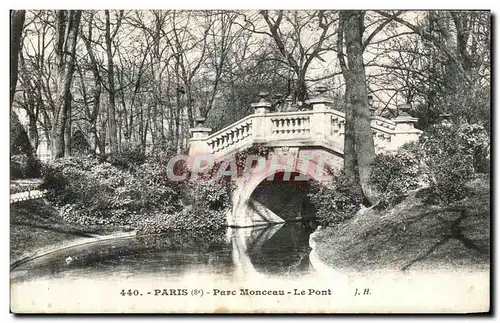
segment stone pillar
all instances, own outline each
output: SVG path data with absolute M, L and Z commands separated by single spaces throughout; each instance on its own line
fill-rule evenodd
M 269 94 L 268 92 L 261 92 L 259 93 L 260 101 L 256 103 L 252 103 L 251 106 L 254 110 L 254 114 L 264 114 L 269 113 L 272 105 L 267 99 L 267 98 Z
M 414 124 L 419 120 L 413 117 L 408 113 L 411 109 L 411 104 L 405 104 L 398 106 L 399 116 L 393 119 L 395 126 L 394 132 L 395 134 L 390 147 L 395 150 L 404 144 L 408 142 L 417 141 L 422 131 L 414 127 Z
M 251 106 L 254 110 L 254 115 L 255 115 L 252 126 L 253 132 L 253 136 L 256 141 L 265 139 L 269 131 L 271 126 L 269 118 L 266 118 L 266 114 L 270 113 L 271 103 L 267 100 L 268 94 L 267 92 L 259 92 L 260 101 L 256 103 L 252 103 Z
M 316 94 L 313 99 L 308 100 L 308 103 L 312 106 L 312 110 L 315 111 L 324 111 L 330 109 L 333 104 L 333 101 L 326 97 L 325 94 L 327 90 L 327 87 L 323 85 L 318 85 L 315 89 Z
M 326 86 L 320 85 L 315 88 L 316 94 L 314 98 L 310 99 L 308 103 L 312 106 L 311 126 L 313 138 L 321 141 L 330 135 L 332 126 L 331 115 L 330 113 L 327 113 L 333 105 L 333 101 L 326 97 L 325 93 L 327 90 Z
M 190 133 L 191 133 L 191 137 L 189 141 L 189 155 L 192 156 L 198 154 L 210 153 L 212 152 L 205 140 L 209 135 L 211 133 L 212 129 L 204 126 L 205 118 L 201 117 L 197 117 L 195 120 L 195 127 L 189 129 Z

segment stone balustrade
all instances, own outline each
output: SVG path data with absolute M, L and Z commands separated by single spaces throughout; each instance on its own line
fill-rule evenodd
M 271 104 L 265 100 L 267 93 L 260 93 L 261 100 L 253 105 L 254 113 L 210 135 L 209 128 L 204 128 L 202 119 L 191 131 L 193 135 L 190 141 L 190 155 L 206 153 L 213 154 L 218 158 L 249 147 L 256 144 L 272 147 L 290 146 L 288 147 L 321 146 L 343 152 L 345 129 L 345 116 L 344 112 L 333 109 L 331 101 L 323 97 L 323 91 L 320 96 L 308 102 L 312 108 L 306 111 L 280 112 L 269 112 Z M 418 140 L 421 131 L 413 127 L 417 119 L 403 113 L 392 120 L 376 116 L 371 116 L 371 124 L 376 152 L 389 152 L 395 150 L 405 143 Z

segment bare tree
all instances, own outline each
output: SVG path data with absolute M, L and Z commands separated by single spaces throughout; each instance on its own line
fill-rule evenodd
M 123 10 L 121 10 L 117 16 L 117 22 L 114 31 L 111 33 L 111 22 L 109 10 L 105 10 L 106 21 L 105 28 L 105 35 L 107 59 L 108 79 L 108 88 L 107 88 L 109 96 L 108 113 L 110 148 L 111 152 L 116 153 L 118 150 L 117 127 L 116 118 L 115 94 L 114 71 L 114 66 L 113 59 L 114 53 L 112 44 L 117 34 L 123 17 Z
M 335 34 L 332 27 L 335 21 L 330 13 L 322 10 L 301 12 L 297 11 L 287 11 L 279 10 L 273 13 L 267 10 L 263 10 L 259 12 L 268 27 L 268 31 L 259 30 L 251 18 L 245 17 L 246 28 L 250 28 L 254 33 L 267 35 L 273 40 L 281 56 L 276 58 L 282 63 L 290 68 L 295 76 L 294 100 L 304 103 L 308 96 L 306 80 L 308 70 L 314 59 L 325 61 L 321 56 L 332 49 L 332 46 L 327 46 L 328 42 Z M 314 27 L 319 31 L 319 35 L 315 35 L 312 31 Z
M 56 48 L 58 75 L 57 84 L 57 97 L 52 119 L 52 158 L 58 158 L 63 157 L 65 153 L 64 134 L 71 102 L 71 87 L 75 63 L 75 52 L 79 27 L 82 10 L 61 10 L 57 12 L 56 29 Z

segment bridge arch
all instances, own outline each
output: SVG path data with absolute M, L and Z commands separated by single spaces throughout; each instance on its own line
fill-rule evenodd
M 258 186 L 269 178 L 281 173 L 288 174 L 290 182 L 297 181 L 307 182 L 311 180 L 321 183 L 327 183 L 331 181 L 331 172 L 341 167 L 342 163 L 342 157 L 338 156 L 332 160 L 332 155 L 323 151 L 320 154 L 322 158 L 313 159 L 301 157 L 297 157 L 292 166 L 287 168 L 267 167 L 261 172 L 249 174 L 250 176 L 238 178 L 236 181 L 235 190 L 232 197 L 232 207 L 227 216 L 228 226 L 239 227 L 255 226 L 276 223 L 281 223 L 285 222 L 281 217 L 273 212 L 264 205 L 253 199 L 252 196 Z M 301 179 L 296 179 L 298 174 Z

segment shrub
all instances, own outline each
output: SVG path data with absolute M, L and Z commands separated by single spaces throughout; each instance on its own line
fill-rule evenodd
M 199 252 L 202 251 L 212 251 L 216 248 L 220 248 L 225 242 L 226 236 L 224 231 L 208 231 L 200 232 L 192 230 L 184 230 L 174 231 L 170 230 L 168 235 L 146 235 L 138 234 L 137 241 L 145 245 L 150 249 L 155 248 L 161 250 L 169 249 L 170 250 L 180 250 L 184 251 L 191 250 Z
M 129 224 L 132 216 L 146 212 L 154 212 L 158 211 L 169 212 L 176 208 L 178 199 L 178 192 L 174 187 L 166 185 L 161 166 L 145 164 L 139 166 L 135 174 L 121 169 L 106 162 L 99 162 L 94 159 L 86 157 L 77 158 L 73 157 L 54 161 L 44 169 L 44 182 L 41 187 L 48 190 L 47 197 L 62 209 L 63 216 L 70 220 L 78 222 L 84 221 L 99 224 L 112 222 L 116 223 Z
M 120 191 L 121 195 L 133 199 L 134 206 L 137 211 L 157 209 L 167 212 L 174 211 L 180 207 L 180 200 L 181 196 L 180 191 L 182 188 L 178 182 L 174 182 L 169 179 L 167 175 L 167 168 L 158 163 L 145 163 L 134 168 L 132 175 L 133 180 L 129 183 Z
M 109 163 L 86 157 L 73 157 L 55 160 L 44 168 L 44 182 L 41 187 L 48 190 L 48 199 L 61 209 L 61 214 L 66 220 L 86 225 L 95 224 L 132 225 L 144 233 L 158 233 L 170 230 L 217 230 L 226 225 L 225 213 L 229 204 L 229 189 L 227 185 L 208 180 L 182 184 L 170 181 L 167 176 L 167 169 L 160 162 L 148 162 L 124 170 Z
M 41 163 L 38 159 L 33 156 L 29 156 L 25 154 L 21 153 L 21 154 L 12 155 L 10 158 L 10 178 L 15 179 L 36 178 L 40 176 Z
M 445 204 L 460 200 L 466 197 L 467 189 L 465 185 L 467 181 L 469 181 L 474 173 L 473 168 L 473 160 L 471 155 L 453 154 L 445 153 L 438 157 L 430 164 L 431 176 L 430 194 L 427 196 L 427 200 L 433 203 L 441 203 Z
M 212 210 L 196 211 L 192 205 L 187 205 L 180 211 L 168 214 L 166 213 L 152 213 L 145 216 L 136 223 L 136 227 L 139 235 L 148 234 L 158 234 L 168 232 L 181 232 L 194 231 L 204 235 L 219 231 L 226 226 L 226 210 L 222 209 L 216 210 Z
M 228 185 L 214 180 L 199 180 L 199 181 L 187 183 L 186 190 L 186 196 L 185 196 L 187 204 L 192 205 L 198 210 L 219 210 L 228 207 L 230 199 Z
M 449 125 L 435 125 L 426 130 L 422 135 L 419 142 L 407 144 L 402 147 L 393 155 L 377 155 L 374 160 L 371 180 L 378 192 L 382 192 L 381 201 L 381 206 L 391 206 L 395 204 L 411 190 L 416 188 L 423 182 L 429 185 L 428 189 L 421 194 L 427 194 L 426 200 L 433 203 L 449 203 L 464 198 L 467 192 L 465 183 L 471 179 L 475 172 L 489 172 L 490 141 L 488 133 L 482 126 L 475 124 Z
M 111 217 L 111 210 L 123 207 L 128 203 L 127 199 L 119 199 L 120 205 L 116 205 L 115 190 L 129 180 L 127 174 L 107 163 L 99 163 L 94 159 L 86 157 L 77 158 L 73 157 L 68 158 L 55 160 L 44 168 L 44 182 L 41 187 L 48 190 L 47 197 L 58 206 L 73 205 L 74 207 L 70 209 L 76 216 L 91 215 L 96 218 L 103 217 Z
M 362 201 L 362 195 L 360 186 L 347 177 L 343 171 L 333 175 L 331 184 L 325 185 L 317 185 L 313 192 L 308 195 L 317 212 L 316 216 L 319 224 L 323 226 L 326 226 L 338 224 L 352 217 L 359 208 Z
M 484 127 L 478 125 L 461 124 L 463 125 L 448 125 L 450 126 L 437 125 L 432 127 L 421 136 L 419 145 L 421 148 L 430 186 L 428 200 L 435 203 L 449 203 L 463 198 L 466 194 L 465 183 L 470 180 L 475 172 L 482 172 L 489 171 L 489 163 L 490 145 L 489 136 Z
M 86 137 L 82 131 L 78 129 L 72 134 L 70 144 L 71 142 L 71 154 L 73 155 L 77 155 L 84 156 L 92 153 L 92 149 Z
M 124 147 L 120 152 L 107 154 L 101 157 L 101 160 L 109 162 L 112 165 L 121 169 L 126 170 L 131 169 L 137 166 L 144 164 L 146 160 L 146 154 L 138 147 Z
M 414 143 L 401 147 L 396 154 L 392 155 L 386 154 L 379 154 L 375 156 L 373 163 L 373 171 L 370 180 L 376 190 L 381 193 L 379 205 L 383 207 L 392 206 L 400 202 L 401 199 L 408 195 L 408 191 L 418 188 L 419 178 L 421 175 L 421 169 L 419 163 L 418 145 Z

